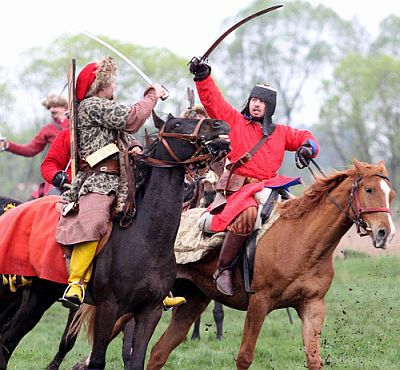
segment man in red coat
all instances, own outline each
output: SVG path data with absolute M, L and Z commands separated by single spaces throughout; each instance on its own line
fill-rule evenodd
M 210 232 L 227 231 L 222 247 L 218 263 L 218 269 L 214 272 L 214 277 L 218 290 L 227 295 L 233 295 L 232 274 L 231 265 L 236 256 L 240 253 L 243 243 L 252 231 L 257 217 L 258 205 L 254 195 L 265 187 L 284 187 L 299 179 L 291 179 L 276 175 L 283 161 L 285 150 L 292 151 L 297 151 L 300 162 L 304 165 L 308 165 L 311 158 L 317 156 L 319 148 L 318 142 L 308 130 L 298 130 L 286 125 L 272 123 L 272 118 L 276 105 L 276 91 L 267 85 L 255 85 L 250 93 L 244 109 L 240 112 L 233 108 L 224 98 L 210 75 L 212 67 L 197 58 L 193 58 L 189 66 L 190 72 L 194 74 L 198 95 L 210 118 L 221 119 L 227 122 L 230 127 L 231 152 L 227 155 L 233 169 L 227 177 L 228 181 L 224 188 L 229 190 L 234 179 L 237 188 L 228 193 L 227 202 L 220 213 L 205 215 L 204 222 L 202 226 L 203 230 Z M 258 145 L 258 150 L 253 150 Z
M 4 139 L 0 139 L 0 151 L 4 150 L 14 154 L 29 157 L 33 157 L 42 152 L 46 147 L 51 145 L 55 139 L 56 135 L 62 130 L 69 127 L 69 121 L 66 115 L 68 108 L 68 102 L 64 97 L 53 94 L 49 94 L 46 99 L 41 104 L 51 112 L 52 122 L 45 124 L 28 144 L 18 144 L 12 141 Z M 40 185 L 38 190 L 31 194 L 34 199 L 35 198 L 47 194 L 51 187 L 50 183 L 45 183 Z
M 42 176 L 46 182 L 51 184 L 62 192 L 66 183 L 71 183 L 72 176 L 71 178 L 70 141 L 70 129 L 64 129 L 57 135 L 41 165 L 41 172 Z M 54 189 L 49 192 L 53 192 L 55 194 Z

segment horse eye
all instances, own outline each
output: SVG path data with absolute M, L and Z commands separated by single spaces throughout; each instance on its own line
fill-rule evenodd
M 373 194 L 373 189 L 371 188 L 366 188 L 365 190 L 366 192 L 371 194 L 372 192 Z
M 178 122 L 174 124 L 174 128 L 177 128 L 181 125 L 180 122 Z

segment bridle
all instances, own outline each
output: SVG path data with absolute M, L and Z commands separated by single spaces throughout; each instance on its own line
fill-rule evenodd
M 189 167 L 189 165 L 199 162 L 210 161 L 216 158 L 215 157 L 212 148 L 209 147 L 204 136 L 199 134 L 201 128 L 206 118 L 201 118 L 195 127 L 193 132 L 191 134 L 179 133 L 169 133 L 165 132 L 165 123 L 158 133 L 156 138 L 148 152 L 142 155 L 138 160 L 150 166 L 163 168 L 167 168 L 180 166 L 184 166 L 188 172 L 194 175 L 193 171 Z M 195 151 L 189 159 L 182 160 L 176 155 L 168 142 L 167 138 L 172 138 L 174 139 L 188 141 L 195 147 Z M 151 157 L 154 148 L 157 143 L 161 143 L 173 160 L 173 161 L 162 160 Z M 207 149 L 207 153 L 203 153 L 204 149 Z
M 352 211 L 353 215 L 352 221 L 356 224 L 357 229 L 357 233 L 361 236 L 366 236 L 371 229 L 367 223 L 362 219 L 362 214 L 368 213 L 383 212 L 387 213 L 392 214 L 391 210 L 385 207 L 373 207 L 365 208 L 361 207 L 359 196 L 359 191 L 360 185 L 364 177 L 360 176 L 354 181 L 352 185 L 352 189 L 349 198 L 349 207 Z M 379 174 L 374 175 L 382 178 L 390 183 L 390 179 L 385 175 Z M 362 230 L 363 228 L 365 231 L 364 233 Z
M 356 225 L 357 232 L 361 237 L 369 235 L 371 229 L 367 222 L 363 220 L 362 215 L 366 213 L 384 212 L 392 214 L 391 210 L 385 207 L 371 207 L 365 208 L 361 207 L 359 195 L 359 191 L 361 183 L 365 176 L 360 176 L 353 181 L 351 192 L 348 201 L 349 211 L 351 209 L 352 215 L 338 203 L 334 197 L 329 193 L 327 195 L 329 200 L 350 220 Z M 327 176 L 313 158 L 311 161 L 315 166 L 321 175 L 326 178 Z M 372 176 L 377 176 L 384 179 L 390 183 L 390 178 L 383 174 L 376 174 Z M 317 180 L 317 178 L 311 168 L 307 167 L 310 171 L 313 177 Z

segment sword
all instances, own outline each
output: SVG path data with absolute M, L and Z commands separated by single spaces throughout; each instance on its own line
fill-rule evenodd
M 100 39 L 94 35 L 86 31 L 81 31 L 81 33 L 85 34 L 85 35 L 101 44 L 113 52 L 117 55 L 136 71 L 139 75 L 148 85 L 152 85 L 153 83 L 151 79 L 135 64 L 130 60 L 123 54 L 118 50 L 113 47 L 103 40 Z M 167 99 L 169 96 L 169 92 L 167 88 L 166 87 L 162 85 L 162 86 L 166 92 L 164 96 L 160 97 L 163 101 Z
M 276 5 L 259 11 L 250 15 L 238 22 L 232 26 L 221 35 L 211 46 L 203 55 L 200 59 L 200 61 L 206 61 L 209 56 L 220 43 L 231 33 L 238 28 L 252 19 L 253 19 L 259 16 L 275 10 L 279 8 L 283 7 L 283 5 Z

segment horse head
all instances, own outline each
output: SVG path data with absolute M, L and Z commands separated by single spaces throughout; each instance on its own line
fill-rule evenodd
M 362 162 L 354 159 L 352 167 L 342 171 L 336 171 L 330 176 L 317 178 L 315 182 L 307 189 L 301 197 L 295 198 L 282 203 L 278 206 L 280 214 L 286 218 L 293 219 L 298 219 L 304 214 L 312 211 L 321 212 L 317 205 L 333 204 L 337 210 L 338 216 L 342 215 L 348 228 L 354 223 L 360 236 L 370 236 L 376 248 L 385 248 L 386 242 L 391 240 L 395 233 L 395 227 L 391 215 L 390 207 L 395 196 L 383 161 L 376 165 Z M 324 208 L 328 214 L 332 211 Z M 321 218 L 323 216 L 318 213 L 317 217 Z
M 376 165 L 367 164 L 354 159 L 355 176 L 349 201 L 351 210 L 360 235 L 370 235 L 375 248 L 380 248 L 385 249 L 387 241 L 392 239 L 395 233 L 395 227 L 392 218 L 390 208 L 393 200 L 396 194 L 392 188 L 388 173 L 383 161 Z M 365 229 L 365 234 L 360 234 L 360 228 Z
M 153 112 L 153 118 L 155 126 L 159 131 L 155 144 L 162 144 L 159 152 L 156 158 L 171 166 L 172 163 L 187 166 L 195 166 L 202 162 L 213 162 L 222 158 L 226 155 L 229 150 L 229 141 L 228 139 L 229 127 L 225 121 L 214 119 L 204 119 L 178 118 L 170 114 L 165 122 Z

